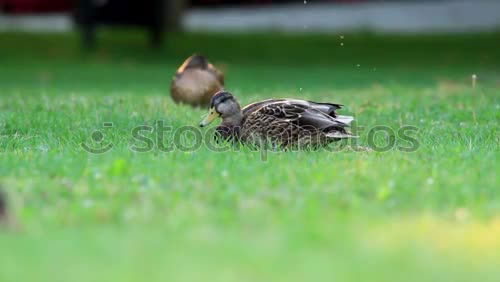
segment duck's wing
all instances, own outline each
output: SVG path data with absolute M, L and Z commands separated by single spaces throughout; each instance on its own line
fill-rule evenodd
M 188 69 L 195 69 L 208 70 L 211 64 L 208 61 L 204 56 L 196 54 L 193 54 L 193 55 L 187 58 L 177 70 L 176 74 L 178 74 L 182 73 Z
M 283 101 L 286 99 L 268 99 L 270 100 L 265 100 L 253 103 L 250 104 L 242 108 L 243 117 L 244 116 L 246 116 L 258 110 L 264 106 L 275 102 Z
M 322 112 L 333 117 L 337 116 L 335 112 L 336 110 L 341 109 L 344 105 L 331 103 L 315 102 L 305 100 L 295 99 L 285 98 L 287 99 L 278 99 L 281 101 L 286 101 L 292 104 L 301 105 L 305 106 L 305 107 L 317 110 Z
M 335 104 L 326 104 L 314 103 L 302 100 L 280 99 L 281 100 L 268 101 L 263 104 L 253 106 L 258 108 L 253 110 L 251 114 L 254 114 L 272 117 L 307 130 L 318 130 L 324 132 L 327 136 L 331 135 L 335 138 L 352 137 L 346 130 L 353 118 L 351 117 L 346 117 L 338 118 L 331 108 L 338 106 Z
M 213 74 L 217 79 L 221 85 L 224 85 L 224 74 L 216 68 L 210 63 L 209 62 L 207 70 Z
M 196 69 L 206 71 L 214 75 L 218 82 L 222 85 L 224 85 L 224 77 L 223 73 L 214 67 L 204 56 L 195 54 L 186 59 L 181 66 L 177 69 L 176 74 L 176 78 L 180 77 L 186 70 L 191 69 Z
M 310 106 L 310 105 L 297 102 L 289 100 L 268 104 L 259 111 L 266 115 L 271 115 L 277 118 L 284 119 L 301 126 L 313 126 L 314 128 L 323 129 L 332 126 L 339 126 L 344 127 L 348 125 L 338 120 L 333 115 L 329 115 L 325 112 Z
M 321 103 L 297 99 L 283 98 L 281 99 L 271 99 L 265 100 L 247 105 L 242 109 L 243 115 L 248 114 L 265 106 L 272 104 L 278 104 L 282 103 L 290 105 L 294 105 L 316 110 L 335 118 L 343 119 L 345 123 L 349 124 L 354 119 L 351 117 L 337 115 L 336 110 L 340 109 L 344 106 L 340 104 L 328 103 Z

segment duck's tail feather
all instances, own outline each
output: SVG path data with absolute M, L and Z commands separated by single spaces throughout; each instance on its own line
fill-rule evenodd
M 325 134 L 326 137 L 333 138 L 341 139 L 352 138 L 357 138 L 360 136 L 352 135 L 352 134 L 348 132 L 343 132 L 335 131 L 333 132 L 329 132 Z
M 309 103 L 309 107 L 310 107 L 323 112 L 329 115 L 336 116 L 335 111 L 342 108 L 343 105 L 339 104 L 327 103 L 317 103 L 319 102 L 306 101 Z
M 345 124 L 350 125 L 350 124 L 354 119 L 354 117 L 350 116 L 338 115 L 334 118 L 337 120 Z

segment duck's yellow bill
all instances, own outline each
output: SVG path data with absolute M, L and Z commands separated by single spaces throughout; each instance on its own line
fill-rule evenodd
M 200 122 L 199 126 L 202 127 L 203 127 L 209 124 L 218 117 L 219 117 L 219 115 L 214 108 L 211 108 L 208 115 Z

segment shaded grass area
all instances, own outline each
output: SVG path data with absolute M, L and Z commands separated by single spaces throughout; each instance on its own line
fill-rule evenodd
M 436 36 L 386 36 L 369 34 L 323 35 L 256 34 L 172 34 L 164 48 L 151 51 L 140 33 L 102 33 L 100 46 L 93 54 L 80 51 L 74 34 L 0 34 L 0 184 L 8 192 L 12 228 L 0 232 L 0 281 L 67 281 L 130 281 L 257 280 L 290 281 L 334 279 L 353 281 L 497 281 L 500 274 L 495 264 L 500 249 L 498 167 L 498 139 L 500 68 L 499 34 Z M 169 82 L 177 66 L 192 52 L 204 53 L 226 72 L 227 86 L 243 104 L 271 97 L 293 97 L 346 104 L 341 113 L 356 115 L 360 146 L 368 146 L 370 129 L 378 125 L 388 126 L 395 134 L 395 147 L 409 146 L 396 132 L 403 125 L 417 126 L 418 149 L 411 154 L 395 148 L 386 152 L 325 151 L 311 152 L 267 152 L 265 162 L 261 153 L 244 149 L 215 153 L 203 146 L 192 152 L 162 152 L 156 147 L 148 153 L 131 153 L 133 127 L 153 124 L 159 120 L 176 129 L 186 125 L 196 125 L 205 111 L 173 104 L 168 95 Z M 89 144 L 93 131 L 101 130 L 114 149 L 102 155 L 90 155 L 81 149 L 81 142 Z M 479 76 L 477 89 L 471 89 L 470 77 L 474 72 Z M 385 144 L 388 139 L 378 135 L 376 144 Z M 102 129 L 103 122 L 113 122 L 113 128 Z

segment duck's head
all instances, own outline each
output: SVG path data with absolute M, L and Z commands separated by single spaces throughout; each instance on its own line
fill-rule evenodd
M 186 59 L 185 61 L 181 66 L 178 71 L 181 72 L 187 69 L 207 69 L 209 64 L 208 60 L 203 56 L 201 55 L 195 54 Z
M 203 127 L 209 124 L 218 117 L 222 118 L 224 122 L 233 123 L 237 124 L 237 123 L 241 122 L 241 115 L 242 117 L 241 109 L 239 104 L 231 93 L 224 91 L 220 91 L 212 96 L 210 103 L 210 107 L 208 115 L 199 123 L 200 127 Z

